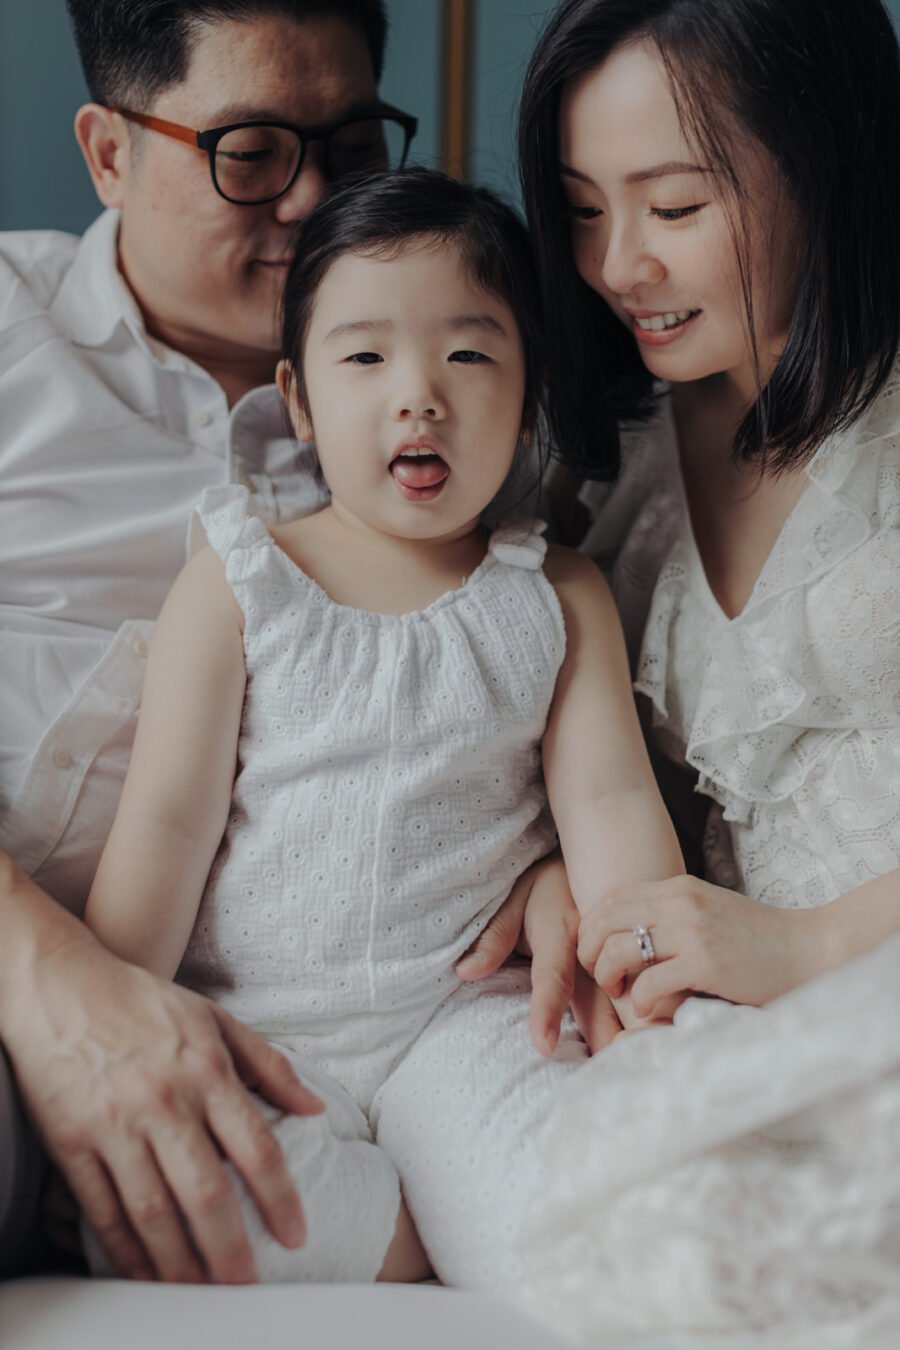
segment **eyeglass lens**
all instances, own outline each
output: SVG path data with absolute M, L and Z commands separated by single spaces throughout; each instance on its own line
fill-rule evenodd
M 230 200 L 246 203 L 274 197 L 285 191 L 293 179 L 303 152 L 299 134 L 286 128 L 266 125 L 243 127 L 227 133 L 219 139 L 215 153 L 215 172 L 218 189 Z M 400 124 L 385 118 L 375 117 L 354 121 L 329 133 L 324 142 L 324 169 L 330 179 L 339 179 L 357 173 L 401 166 L 406 140 L 404 129 Z

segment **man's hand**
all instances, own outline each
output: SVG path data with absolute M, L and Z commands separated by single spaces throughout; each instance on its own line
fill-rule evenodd
M 562 1016 L 571 1003 L 578 1027 L 593 1054 L 604 1047 L 623 1029 L 608 996 L 579 967 L 576 958 L 579 919 L 559 851 L 533 865 L 517 882 L 506 901 L 457 966 L 457 973 L 462 980 L 477 980 L 494 972 L 515 952 L 532 958 L 532 999 L 530 1028 L 533 1045 L 544 1055 L 552 1054 L 557 1044 Z
M 17 972 L 17 1013 L 4 1001 L 3 1036 L 27 1110 L 49 1154 L 63 1174 L 114 1269 L 124 1277 L 189 1282 L 243 1283 L 256 1279 L 254 1261 L 225 1159 L 240 1172 L 273 1235 L 286 1247 L 297 1248 L 306 1240 L 302 1209 L 275 1136 L 246 1088 L 254 1088 L 280 1109 L 305 1115 L 320 1113 L 323 1104 L 300 1084 L 283 1055 L 212 1003 L 111 956 L 80 923 L 26 882 L 35 895 L 36 929 L 43 924 L 40 956 Z

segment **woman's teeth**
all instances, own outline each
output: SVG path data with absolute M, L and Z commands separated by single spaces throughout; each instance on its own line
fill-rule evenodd
M 686 310 L 686 311 L 657 314 L 647 318 L 635 317 L 635 322 L 643 331 L 662 331 L 682 323 L 691 317 L 696 311 Z

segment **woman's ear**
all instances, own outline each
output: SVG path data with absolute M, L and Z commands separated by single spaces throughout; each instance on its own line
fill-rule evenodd
M 301 396 L 291 363 L 285 359 L 281 359 L 276 368 L 276 383 L 287 407 L 291 423 L 298 440 L 305 441 L 314 439 L 314 431 L 308 410 Z

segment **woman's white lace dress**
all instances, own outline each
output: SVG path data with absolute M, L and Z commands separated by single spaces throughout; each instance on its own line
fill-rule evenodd
M 555 1323 L 591 1340 L 618 1329 L 768 1335 L 773 1345 L 900 1345 L 900 937 L 760 1010 L 695 999 L 684 1005 L 675 1025 L 623 1040 L 596 1058 L 568 1085 L 546 1132 L 547 1192 L 527 1237 L 528 1300 Z M 808 468 L 809 484 L 787 522 L 741 615 L 729 621 L 709 589 L 689 526 L 668 407 L 651 426 L 627 434 L 622 478 L 613 490 L 586 489 L 595 520 L 583 548 L 610 568 L 656 750 L 696 778 L 696 791 L 712 800 L 703 846 L 708 877 L 778 907 L 818 906 L 900 865 L 900 378 L 896 371 L 870 411 L 854 427 L 825 441 Z

